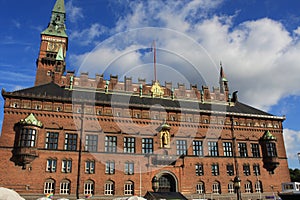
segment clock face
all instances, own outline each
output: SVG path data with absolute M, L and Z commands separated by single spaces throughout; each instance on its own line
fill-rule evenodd
M 59 45 L 58 44 L 53 42 L 49 42 L 47 48 L 48 52 L 49 51 L 57 52 L 58 50 Z

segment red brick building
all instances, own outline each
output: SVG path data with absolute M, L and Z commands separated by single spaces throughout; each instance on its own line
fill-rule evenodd
M 119 81 L 119 76 L 112 76 L 106 81 L 101 74 L 91 79 L 86 72 L 77 77 L 74 72 L 66 72 L 65 58 L 68 47 L 68 39 L 65 29 L 65 20 L 66 14 L 63 0 L 57 0 L 52 12 L 50 24 L 41 34 L 40 52 L 37 61 L 37 69 L 35 87 L 11 92 L 2 90 L 2 95 L 5 100 L 3 128 L 0 140 L 0 186 L 14 189 L 28 199 L 44 196 L 53 192 L 55 198 L 62 197 L 73 198 L 86 196 L 92 193 L 94 199 L 111 199 L 123 196 L 139 195 L 144 196 L 148 191 L 169 192 L 179 192 L 191 199 L 207 198 L 228 199 L 236 197 L 233 178 L 240 177 L 240 191 L 243 197 L 258 198 L 280 191 L 280 183 L 290 181 L 287 159 L 284 145 L 282 123 L 285 117 L 275 116 L 239 102 L 236 93 L 230 94 L 227 80 L 221 66 L 219 86 L 210 91 L 207 86 L 186 88 L 180 84 L 174 90 L 170 82 L 162 86 L 156 81 L 148 85 L 144 79 L 134 84 L 131 78 L 124 77 L 124 81 Z

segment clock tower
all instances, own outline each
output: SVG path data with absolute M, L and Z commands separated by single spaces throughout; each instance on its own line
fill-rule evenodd
M 39 55 L 37 61 L 37 70 L 35 84 L 36 86 L 52 82 L 59 84 L 61 84 L 61 78 L 65 71 L 66 62 L 65 62 L 66 52 L 68 48 L 68 37 L 66 33 L 66 25 L 65 27 L 66 16 L 64 0 L 56 0 L 52 13 L 50 21 L 47 28 L 41 33 L 41 41 Z

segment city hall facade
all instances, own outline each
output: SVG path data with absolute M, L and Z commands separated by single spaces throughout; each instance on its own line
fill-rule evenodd
M 41 41 L 37 64 L 35 85 L 30 88 L 10 92 L 2 90 L 4 101 L 4 118 L 0 142 L 0 186 L 13 189 L 27 199 L 33 199 L 51 194 L 56 198 L 61 197 L 72 199 L 90 197 L 97 199 L 111 199 L 127 196 L 145 196 L 147 192 L 179 192 L 189 199 L 211 198 L 216 199 L 234 199 L 240 191 L 242 198 L 259 198 L 272 195 L 281 189 L 281 183 L 290 181 L 287 159 L 283 138 L 283 117 L 270 114 L 239 102 L 236 92 L 230 93 L 227 79 L 221 65 L 218 86 L 211 91 L 207 85 L 199 88 L 195 85 L 186 88 L 184 84 L 178 84 L 175 88 L 171 83 L 154 81 L 150 84 L 141 78 L 135 84 L 130 77 L 121 78 L 112 74 L 108 80 L 98 73 L 94 78 L 90 78 L 88 73 L 82 73 L 77 77 L 73 71 L 67 71 L 65 59 L 68 46 L 68 37 L 65 31 L 65 22 L 66 14 L 63 0 L 56 0 L 49 25 L 41 34 Z

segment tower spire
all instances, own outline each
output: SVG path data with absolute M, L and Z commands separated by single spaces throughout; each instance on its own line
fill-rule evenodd
M 65 24 L 66 18 L 66 14 L 64 0 L 57 0 L 52 11 L 52 13 L 50 21 L 47 28 L 42 32 L 42 34 L 47 35 L 64 37 L 68 37 L 66 33 L 66 28 Z
M 68 37 L 66 33 L 66 28 L 65 24 L 66 18 L 66 14 L 64 0 L 56 0 L 56 1 L 51 13 L 51 17 L 47 27 L 41 34 L 41 42 L 39 54 L 37 61 L 37 69 L 36 76 L 35 85 L 39 85 L 46 84 L 50 82 L 53 82 L 57 84 L 61 84 L 62 82 L 61 80 L 64 73 L 66 64 L 65 60 L 66 54 L 68 47 Z
M 228 81 L 226 77 L 223 69 L 222 62 L 220 62 L 220 74 L 219 79 L 220 89 L 221 93 L 224 93 L 224 91 L 228 91 Z

